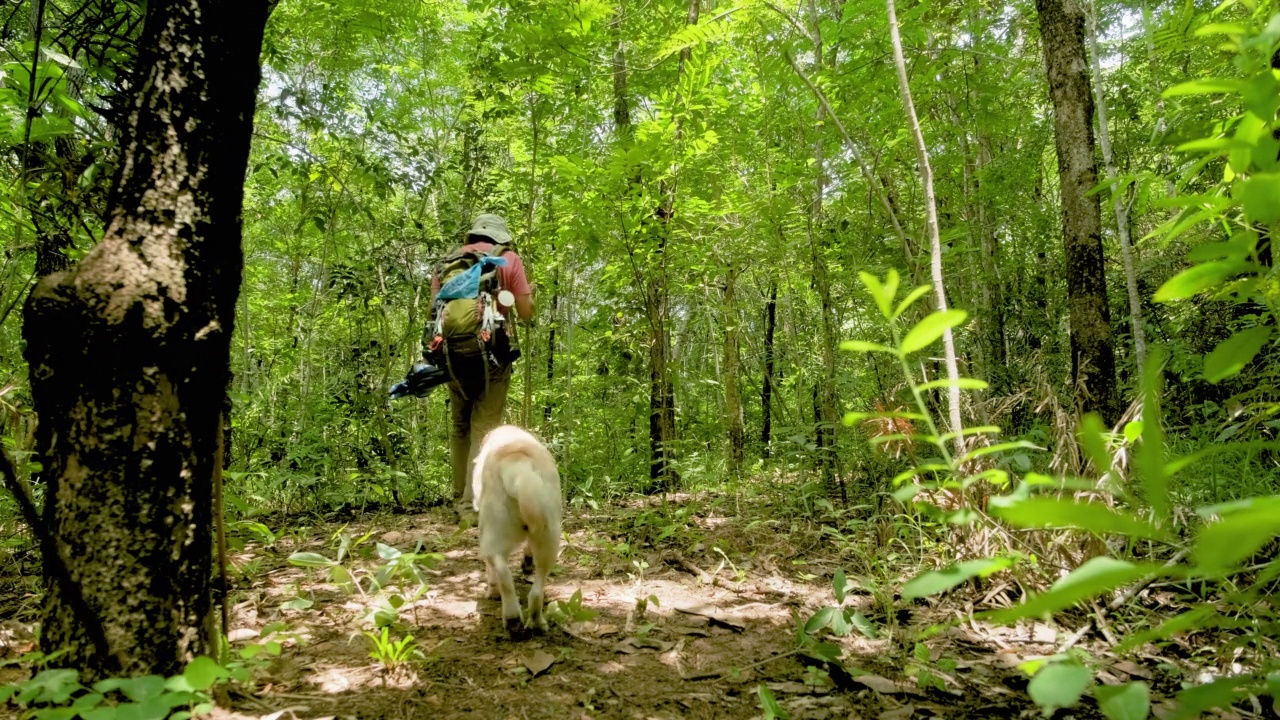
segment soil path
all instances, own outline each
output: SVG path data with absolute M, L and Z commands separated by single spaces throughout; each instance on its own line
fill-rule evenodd
M 874 641 L 857 634 L 823 638 L 843 651 L 843 664 L 821 663 L 796 652 L 796 614 L 804 620 L 833 600 L 829 579 L 840 558 L 818 557 L 826 543 L 812 542 L 809 555 L 782 547 L 777 523 L 722 523 L 711 509 L 689 505 L 681 518 L 691 534 L 651 521 L 656 513 L 642 507 L 600 518 L 568 517 L 569 541 L 548 587 L 548 600 L 572 604 L 575 593 L 592 617 L 565 618 L 543 635 L 511 640 L 499 621 L 499 602 L 486 599 L 482 567 L 475 555 L 477 530 L 457 531 L 442 511 L 298 531 L 269 548 L 250 546 L 232 557 L 240 571 L 231 623 L 234 648 L 263 642 L 260 633 L 283 621 L 283 651 L 258 670 L 259 683 L 253 696 L 232 694 L 221 718 L 454 718 L 761 718 L 760 685 L 769 689 L 790 719 L 900 719 L 937 717 L 1038 717 L 1015 665 L 1030 655 L 1052 653 L 1055 633 L 1039 625 L 1024 631 L 960 626 L 908 647 L 902 641 L 937 619 L 898 610 L 895 618 L 876 618 L 871 594 L 854 594 L 846 603 L 860 605 L 877 625 L 897 627 Z M 374 551 L 376 541 L 408 553 L 417 549 L 442 555 L 428 573 L 425 593 L 412 597 L 419 584 L 404 579 L 377 592 L 368 591 L 371 576 L 387 562 Z M 409 637 L 422 656 L 394 667 L 370 658 L 373 615 L 397 594 L 403 598 L 387 636 L 393 641 Z M 334 557 L 340 533 L 372 536 L 343 559 L 344 570 L 363 580 L 365 591 L 335 584 L 327 570 L 298 568 L 286 559 L 299 550 Z M 1070 717 L 1097 717 L 1088 707 Z

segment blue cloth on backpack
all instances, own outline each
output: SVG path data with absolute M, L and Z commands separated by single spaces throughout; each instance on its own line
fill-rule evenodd
M 504 266 L 508 263 L 505 258 L 490 256 L 481 257 L 477 264 L 466 270 L 454 276 L 442 284 L 436 297 L 438 301 L 478 297 L 480 277 L 488 266 Z

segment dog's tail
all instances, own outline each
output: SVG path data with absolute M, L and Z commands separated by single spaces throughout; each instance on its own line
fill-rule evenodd
M 557 535 L 559 531 L 559 493 L 548 488 L 549 482 L 538 473 L 532 460 L 527 458 L 521 458 L 502 467 L 501 474 L 503 485 L 509 496 L 516 499 L 520 517 L 531 535 L 543 535 L 548 530 Z

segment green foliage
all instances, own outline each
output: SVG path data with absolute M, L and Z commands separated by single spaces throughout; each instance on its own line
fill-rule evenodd
M 208 657 L 201 656 L 194 659 L 181 674 L 168 678 L 155 675 L 100 680 L 87 687 L 80 683 L 78 671 L 70 669 L 44 669 L 25 682 L 0 686 L 0 702 L 25 710 L 23 717 L 35 720 L 151 720 L 182 720 L 209 713 L 213 706 L 209 692 L 216 686 L 233 678 L 236 672 Z
M 1140 427 L 1125 427 L 1126 442 L 1140 441 L 1134 467 L 1145 493 L 1145 508 L 1115 482 L 1114 464 L 1100 421 L 1088 416 L 1081 425 L 1080 444 L 1103 479 L 1097 487 L 1116 487 L 1115 497 L 1127 497 L 1137 506 L 1128 512 L 1078 496 L 1053 497 L 1036 490 L 1072 487 L 1073 481 L 1028 473 L 1019 481 L 1012 472 L 990 468 L 974 473 L 972 461 L 1017 448 L 1025 444 L 993 442 L 956 459 L 948 453 L 948 435 L 939 435 L 908 364 L 900 366 L 917 402 L 918 413 L 909 414 L 930 430 L 901 436 L 931 446 L 938 456 L 900 474 L 894 482 L 914 481 L 917 486 L 896 496 L 927 508 L 929 503 L 916 498 L 922 490 L 947 489 L 963 493 L 980 481 L 993 481 L 1013 492 L 990 499 L 990 516 L 956 512 L 947 516 L 951 522 L 1002 522 L 1021 528 L 1053 528 L 1171 544 L 1178 542 L 1168 529 L 1170 479 L 1188 464 L 1186 458 L 1166 459 L 1158 373 L 1165 356 L 1158 352 L 1148 359 L 1143 388 L 1143 414 Z M 1091 558 L 1041 592 L 1031 594 L 1021 605 L 984 614 L 990 620 L 1006 623 L 1062 612 L 1084 601 L 1159 577 L 1225 580 L 1239 565 L 1280 534 L 1280 497 L 1263 497 L 1208 507 L 1199 512 L 1211 521 L 1200 529 L 1195 542 L 1195 565 L 1172 560 L 1164 565 L 1105 556 Z M 1231 624 L 1227 616 L 1242 613 L 1254 618 L 1253 631 L 1267 634 L 1280 627 L 1280 619 L 1270 603 L 1257 604 L 1258 593 L 1280 573 L 1277 561 L 1271 558 L 1257 577 L 1257 584 L 1202 607 L 1200 612 L 1144 635 L 1134 643 L 1159 639 L 1184 628 Z M 1067 660 L 1042 667 L 1029 684 L 1029 694 L 1046 714 L 1075 705 L 1092 684 L 1093 672 L 1078 660 Z M 942 570 L 926 570 L 907 582 L 903 589 L 904 600 L 944 592 L 965 581 L 1018 567 L 1020 555 L 960 561 Z M 1098 697 L 1109 717 L 1144 716 L 1149 701 L 1146 687 L 1133 685 L 1120 689 L 1098 689 Z M 1198 690 L 1180 699 L 1183 710 L 1227 705 L 1245 688 L 1260 693 L 1265 672 L 1248 680 L 1237 679 L 1227 691 Z M 885 289 L 897 287 L 893 274 L 885 282 L 863 281 L 877 301 L 895 344 L 890 353 L 906 357 L 894 313 L 884 311 L 894 299 Z M 945 323 L 943 313 L 935 313 L 922 319 L 906 336 L 930 337 Z M 807 622 L 800 635 L 829 625 L 833 609 L 825 608 Z M 854 413 L 847 423 L 864 418 L 902 417 L 905 413 Z M 875 348 L 849 347 L 854 350 L 878 352 Z M 1154 520 L 1139 516 L 1149 510 Z

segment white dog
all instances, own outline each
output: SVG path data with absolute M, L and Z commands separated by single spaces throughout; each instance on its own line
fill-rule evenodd
M 561 496 L 559 475 L 552 455 L 533 435 L 518 427 L 504 424 L 486 434 L 475 461 L 472 480 L 474 505 L 479 514 L 480 555 L 485 563 L 490 597 L 501 597 L 503 618 L 509 632 L 517 632 L 521 618 L 521 610 L 508 561 L 511 553 L 522 540 L 526 540 L 525 557 L 532 556 L 535 574 L 527 600 L 529 608 L 528 625 L 545 629 L 543 614 L 546 578 L 558 559 L 561 528 Z

